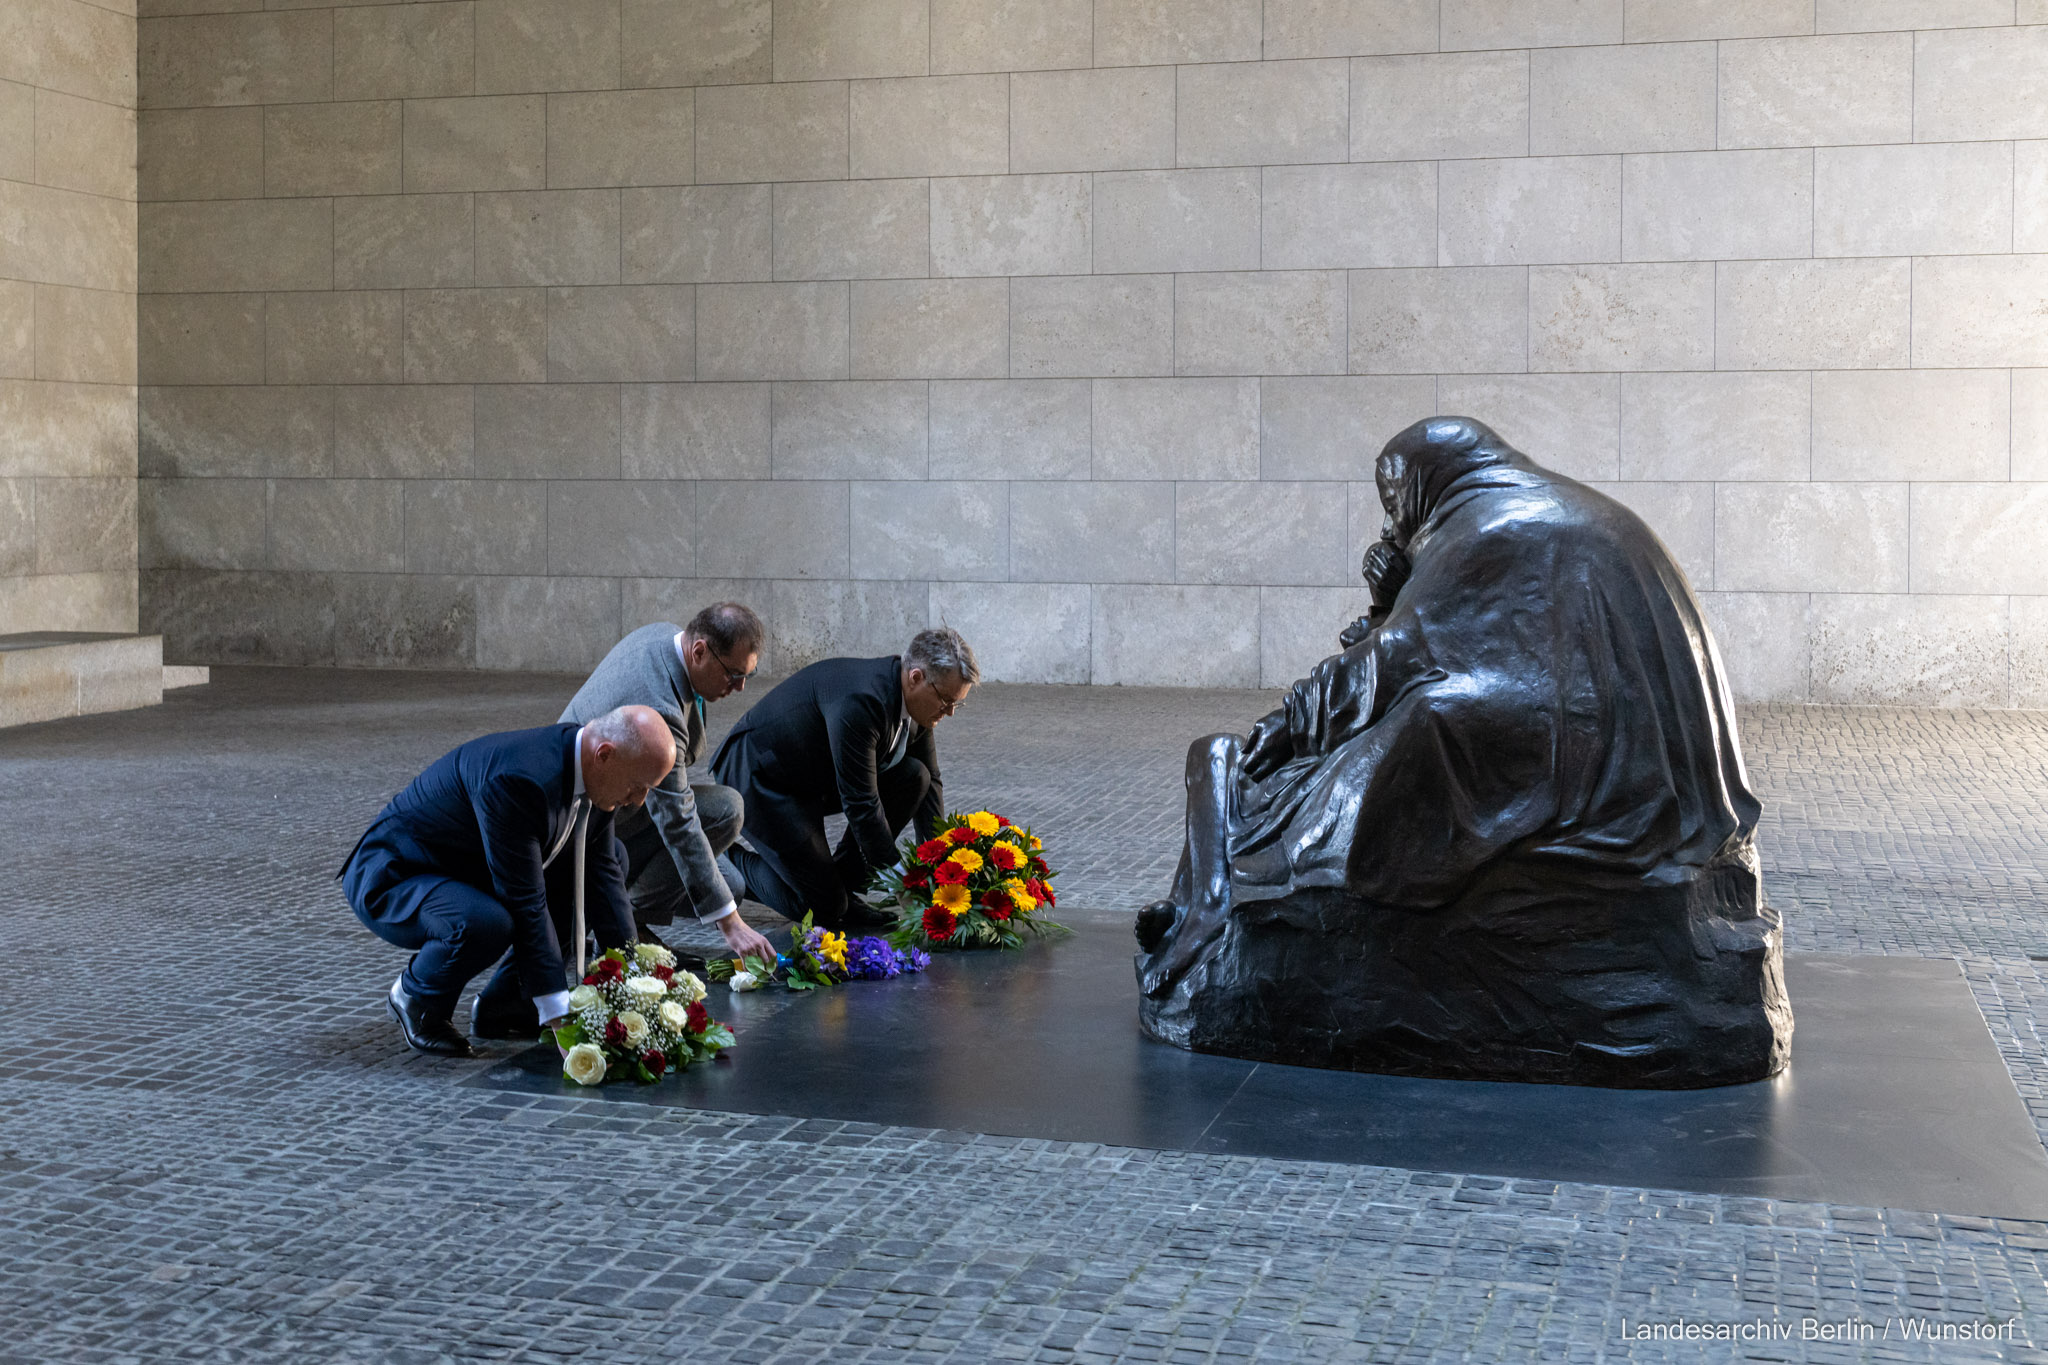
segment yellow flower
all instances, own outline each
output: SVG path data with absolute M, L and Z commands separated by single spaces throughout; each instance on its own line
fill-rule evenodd
M 1005 880 L 1002 884 L 1002 888 L 1010 898 L 1015 910 L 1027 913 L 1036 908 L 1038 902 L 1027 890 L 1022 879 L 1012 877 Z
M 979 853 L 967 848 L 956 849 L 949 859 L 970 875 L 982 870 L 985 861 Z
M 1029 836 L 1029 847 L 1032 852 L 1037 852 L 1042 851 L 1043 847 L 1042 839 L 1035 835 Z
M 964 885 L 940 885 L 934 888 L 932 899 L 934 905 L 951 913 L 958 914 L 965 911 L 969 903 L 969 893 Z
M 997 817 L 993 813 L 983 810 L 967 816 L 966 823 L 980 837 L 990 837 L 995 835 L 1001 826 Z
M 819 951 L 820 955 L 837 967 L 844 968 L 847 948 L 846 936 L 842 933 L 827 931 L 822 934 Z

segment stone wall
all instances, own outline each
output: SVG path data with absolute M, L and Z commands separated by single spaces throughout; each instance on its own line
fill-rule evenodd
M 130 632 L 136 625 L 136 318 L 135 93 L 133 0 L 0 0 L 0 634 L 58 631 Z
M 1615 492 L 1661 532 L 1704 596 L 1746 697 L 2043 706 L 2048 696 L 2048 26 L 2048 0 L 484 0 L 253 10 L 242 0 L 146 0 L 139 34 L 144 618 L 179 660 L 580 668 L 631 626 L 738 594 L 772 619 L 771 668 L 833 651 L 883 652 L 930 619 L 962 627 L 1001 679 L 1274 686 L 1300 674 L 1362 605 L 1355 564 L 1379 524 L 1371 458 L 1392 431 L 1436 410 L 1478 415 L 1542 460 Z

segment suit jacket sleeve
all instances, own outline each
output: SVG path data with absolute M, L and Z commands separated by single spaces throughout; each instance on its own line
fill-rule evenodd
M 675 766 L 662 782 L 647 793 L 646 809 L 662 843 L 676 865 L 682 883 L 691 898 L 693 911 L 700 916 L 723 908 L 733 897 L 716 867 L 715 856 L 705 834 L 681 755 L 688 753 L 690 734 L 672 717 L 665 717 L 673 731 L 679 757 Z
M 896 852 L 877 788 L 877 753 L 884 728 L 880 704 L 872 697 L 855 692 L 824 708 L 824 717 L 841 807 L 848 821 L 848 829 L 871 869 L 886 868 L 896 860 Z
M 550 809 L 541 787 L 526 777 L 504 775 L 484 782 L 471 798 L 483 844 L 486 863 L 496 897 L 513 918 L 512 960 L 523 990 L 530 999 L 562 990 L 563 965 L 548 907 L 542 863 L 541 839 L 549 829 Z

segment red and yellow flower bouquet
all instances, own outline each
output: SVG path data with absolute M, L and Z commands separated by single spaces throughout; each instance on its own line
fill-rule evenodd
M 1024 933 L 1060 929 L 1043 915 L 1056 905 L 1052 870 L 1043 857 L 1043 842 L 1030 831 L 986 810 L 949 816 L 931 840 L 912 846 L 906 843 L 901 865 L 882 875 L 883 903 L 895 907 L 900 921 L 890 940 L 899 948 L 939 949 L 981 947 L 1014 948 L 1022 946 Z

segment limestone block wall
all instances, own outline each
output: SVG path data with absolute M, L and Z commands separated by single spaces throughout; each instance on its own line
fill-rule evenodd
M 638 623 L 737 594 L 771 619 L 771 668 L 836 651 L 885 651 L 933 619 L 963 628 L 1001 679 L 1274 686 L 1300 675 L 1362 604 L 1355 565 L 1379 525 L 1371 461 L 1387 435 L 1432 411 L 1478 415 L 1539 458 L 1615 493 L 1656 526 L 1702 593 L 1746 697 L 1989 705 L 2048 703 L 2048 0 L 472 0 L 254 9 L 244 0 L 145 0 L 140 28 L 143 615 L 176 660 L 579 668 Z
M 133 0 L 0 0 L 0 634 L 55 631 L 131 632 L 137 620 L 135 29 Z

